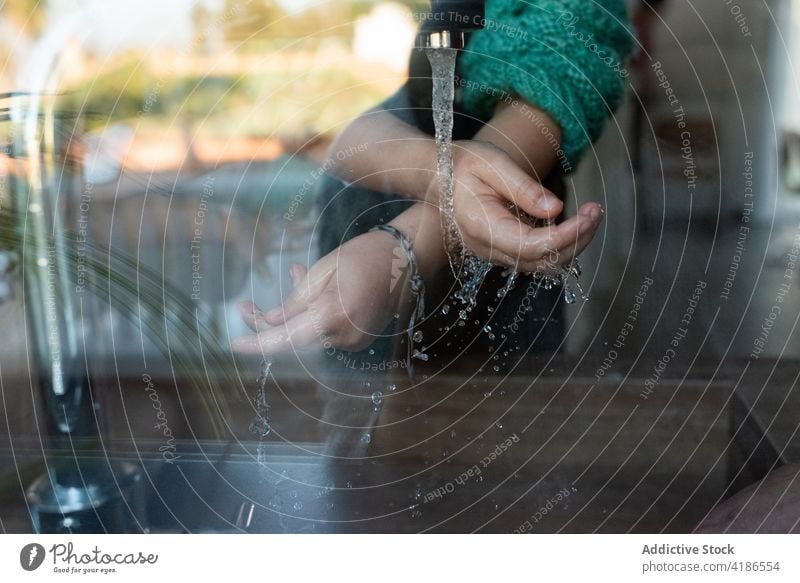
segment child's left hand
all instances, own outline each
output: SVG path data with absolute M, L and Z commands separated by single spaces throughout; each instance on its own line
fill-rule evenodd
M 392 273 L 397 241 L 385 232 L 371 232 L 352 239 L 321 259 L 308 270 L 296 264 L 289 269 L 295 288 L 282 305 L 264 313 L 252 302 L 240 302 L 239 307 L 244 320 L 256 334 L 237 338 L 232 341 L 233 349 L 245 353 L 260 354 L 266 356 L 314 346 L 354 351 L 366 348 L 383 332 L 395 313 L 399 311 L 403 293 L 407 286 L 407 274 L 403 270 L 400 277 Z

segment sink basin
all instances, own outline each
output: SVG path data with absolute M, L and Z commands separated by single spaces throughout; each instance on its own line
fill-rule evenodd
M 489 385 L 464 378 L 449 378 L 419 385 L 399 386 L 397 392 L 386 397 L 368 444 L 356 439 L 364 430 L 357 428 L 338 441 L 354 443 L 351 448 L 331 448 L 329 438 L 315 442 L 287 439 L 293 429 L 282 424 L 281 403 L 275 403 L 271 414 L 274 430 L 263 443 L 230 435 L 222 439 L 180 439 L 175 442 L 175 460 L 167 462 L 158 454 L 159 440 L 141 437 L 107 443 L 105 449 L 116 464 L 132 463 L 140 465 L 138 524 L 154 532 L 540 532 L 687 532 L 725 496 L 731 472 L 731 391 L 723 384 L 695 382 L 662 384 L 644 398 L 640 379 L 619 383 L 573 379 L 566 383 L 551 380 L 495 379 Z M 26 508 L 18 496 L 17 506 L 6 504 L 2 517 L 14 516 L 17 524 L 26 524 Z M 41 464 L 35 443 L 26 449 L 16 442 L 15 458 Z M 107 458 L 98 447 L 81 456 L 80 464 Z M 1 466 L 11 463 L 7 451 Z M 307 417 L 308 426 L 322 423 Z

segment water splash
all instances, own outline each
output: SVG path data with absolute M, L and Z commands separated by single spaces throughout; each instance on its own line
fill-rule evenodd
M 453 49 L 427 49 L 426 54 L 431 65 L 432 77 L 432 105 L 437 151 L 437 179 L 439 191 L 440 218 L 449 261 L 453 274 L 461 283 L 461 287 L 454 296 L 465 307 L 460 313 L 469 312 L 476 306 L 478 292 L 488 273 L 495 266 L 490 262 L 479 258 L 466 248 L 454 216 L 454 193 L 455 189 L 452 144 L 455 67 L 457 51 Z M 566 281 L 574 276 L 580 297 L 587 299 L 576 279 L 580 274 L 579 268 L 569 266 L 562 269 L 564 273 L 540 274 L 544 288 L 549 290 L 556 286 L 562 286 L 564 300 L 569 304 L 576 302 L 577 295 Z M 540 228 L 552 225 L 551 221 L 532 217 L 515 205 L 508 203 L 509 210 L 522 221 L 533 228 Z M 500 299 L 504 297 L 513 289 L 519 274 L 516 270 L 508 269 L 506 284 L 496 293 Z
M 265 469 L 266 459 L 266 438 L 271 430 L 269 415 L 270 407 L 267 400 L 266 388 L 272 363 L 269 359 L 264 359 L 262 362 L 260 372 L 256 382 L 257 390 L 255 402 L 256 408 L 256 416 L 251 423 L 249 427 L 250 432 L 256 435 L 259 439 L 259 443 L 257 449 L 257 462 L 262 471 Z

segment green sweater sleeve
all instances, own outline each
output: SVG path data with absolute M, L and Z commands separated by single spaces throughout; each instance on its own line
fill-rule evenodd
M 624 0 L 488 0 L 485 28 L 473 34 L 459 62 L 462 106 L 466 112 L 487 120 L 499 101 L 518 96 L 549 114 L 562 130 L 563 168 L 568 170 L 575 167 L 585 149 L 600 136 L 604 124 L 622 100 L 628 77 L 624 62 L 634 46 Z

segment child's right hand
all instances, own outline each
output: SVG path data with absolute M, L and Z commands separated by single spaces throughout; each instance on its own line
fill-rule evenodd
M 544 219 L 554 219 L 562 212 L 563 204 L 556 196 L 527 174 L 501 149 L 488 142 L 466 140 L 453 142 L 454 182 L 454 216 L 467 249 L 484 259 L 514 268 L 520 272 L 553 271 L 556 264 L 566 264 L 589 244 L 603 219 L 602 207 L 595 203 L 583 204 L 577 215 L 559 224 L 533 229 L 509 211 L 508 202 L 512 203 L 533 217 Z M 438 184 L 434 181 L 431 189 L 438 192 Z

